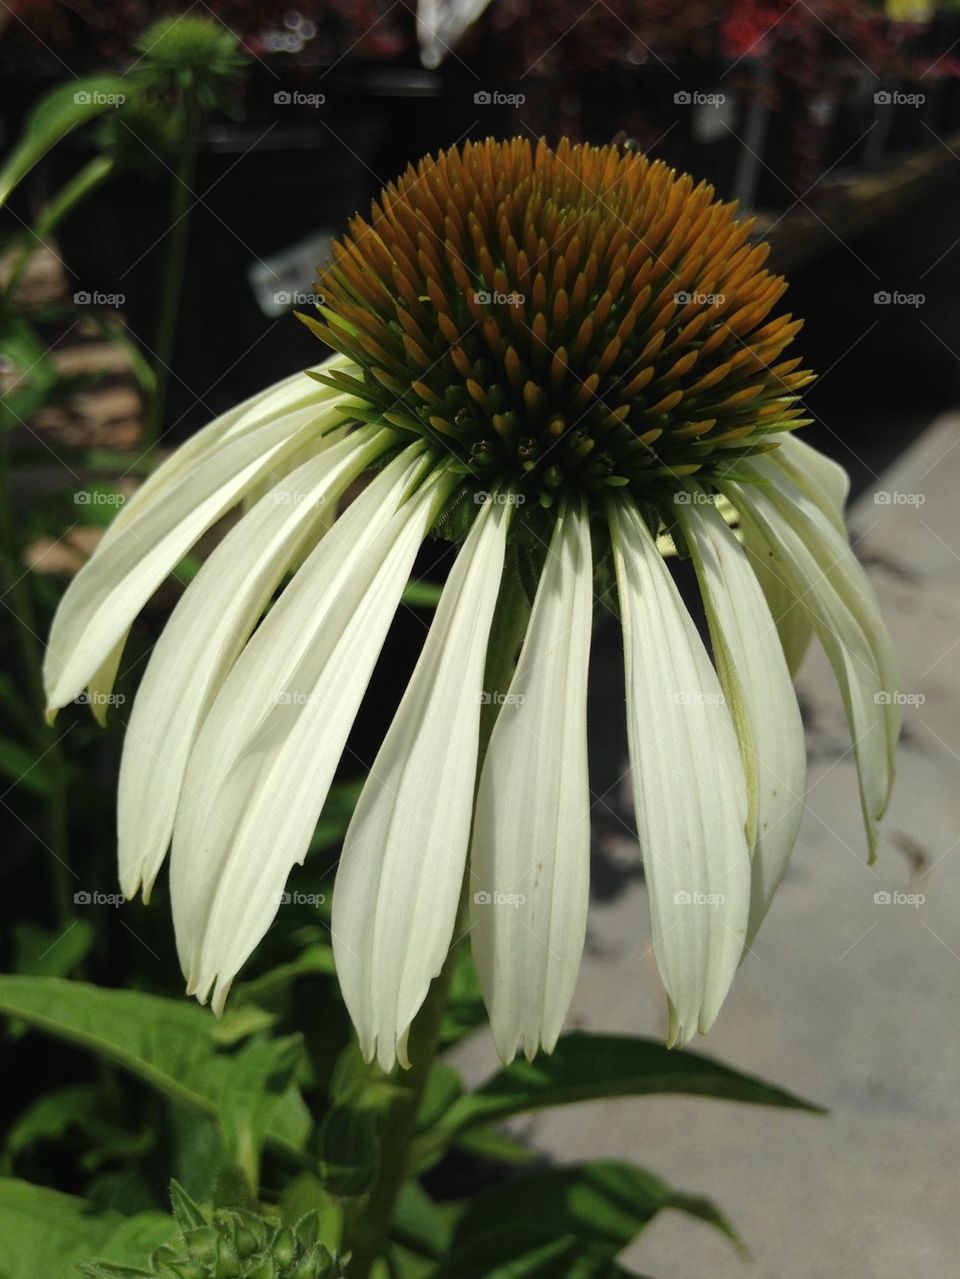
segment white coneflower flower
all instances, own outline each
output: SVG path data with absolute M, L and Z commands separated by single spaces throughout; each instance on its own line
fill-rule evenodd
M 406 1034 L 451 945 L 466 872 L 474 954 L 500 1054 L 554 1047 L 568 1008 L 582 952 L 588 897 L 590 796 L 586 752 L 586 684 L 594 606 L 618 599 L 625 647 L 629 747 L 638 832 L 650 894 L 654 946 L 678 1044 L 711 1026 L 780 879 L 796 836 L 805 786 L 805 744 L 790 674 L 815 631 L 834 666 L 851 727 L 870 851 L 890 790 L 897 717 L 891 645 L 841 523 L 846 481 L 841 469 L 787 433 L 799 423 L 798 390 L 810 377 L 780 356 L 800 326 L 788 316 L 767 318 L 786 286 L 762 268 L 766 252 L 708 187 L 616 147 L 473 143 L 425 161 L 383 192 L 369 223 L 356 218 L 318 284 L 326 303 L 312 327 L 340 353 L 307 376 L 294 376 L 217 420 L 171 457 L 127 505 L 66 594 L 54 623 L 46 672 L 51 708 L 111 687 L 127 630 L 146 600 L 207 528 L 241 500 L 249 506 L 184 592 L 153 652 L 128 725 L 119 789 L 120 872 L 124 893 L 149 892 L 172 839 L 171 885 L 177 938 L 189 990 L 221 1007 L 233 978 L 272 922 L 291 867 L 302 861 L 419 546 L 430 533 L 462 543 L 418 663 L 366 783 L 346 838 L 333 895 L 334 948 L 343 992 L 367 1057 L 406 1062 Z M 485 688 L 491 632 L 525 583 L 529 620 L 508 688 Z M 668 544 L 692 560 L 706 607 L 712 658 L 687 613 L 664 557 Z M 492 699 L 501 705 L 478 778 L 481 707 Z M 349 484 L 369 470 L 377 474 L 334 522 L 330 516 Z

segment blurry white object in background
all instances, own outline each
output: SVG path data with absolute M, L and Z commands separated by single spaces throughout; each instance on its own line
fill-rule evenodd
M 417 30 L 423 66 L 430 68 L 437 67 L 454 48 L 467 29 L 478 19 L 489 4 L 489 0 L 419 0 L 417 12 Z

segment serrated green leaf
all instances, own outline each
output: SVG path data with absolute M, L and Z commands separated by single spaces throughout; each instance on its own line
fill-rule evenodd
M 209 1224 L 199 1205 L 189 1196 L 184 1188 L 176 1179 L 172 1179 L 170 1185 L 171 1211 L 181 1231 L 205 1227 Z

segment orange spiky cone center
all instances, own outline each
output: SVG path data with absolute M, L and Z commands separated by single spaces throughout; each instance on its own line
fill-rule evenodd
M 751 223 L 736 221 L 734 205 L 717 202 L 712 188 L 632 151 L 561 142 L 555 150 L 516 139 L 465 144 L 412 166 L 373 203 L 370 220 L 355 216 L 316 285 L 324 300 L 320 320 L 307 321 L 323 340 L 359 364 L 359 376 L 331 372 L 326 379 L 358 396 L 368 408 L 361 414 L 428 440 L 457 460 L 467 483 L 512 485 L 547 506 L 564 491 L 597 493 L 611 486 L 630 488 L 640 501 L 659 500 L 693 474 L 704 480 L 735 473 L 737 458 L 776 446 L 776 433 L 798 424 L 797 392 L 812 376 L 781 356 L 801 325 L 789 315 L 768 318 L 787 284 L 763 268 L 769 246 L 749 242 Z

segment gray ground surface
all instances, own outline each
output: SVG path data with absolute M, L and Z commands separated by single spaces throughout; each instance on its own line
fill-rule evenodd
M 729 1214 L 752 1250 L 753 1262 L 743 1262 L 718 1234 L 677 1215 L 663 1215 L 623 1259 L 641 1273 L 664 1279 L 930 1279 L 959 1273 L 960 1193 L 956 1162 L 960 1101 L 960 1034 L 957 1019 L 960 978 L 960 556 L 957 515 L 960 488 L 960 415 L 937 421 L 875 486 L 875 491 L 922 496 L 922 505 L 863 496 L 849 515 L 859 555 L 868 564 L 901 657 L 901 690 L 926 700 L 906 708 L 897 784 L 875 867 L 867 867 L 849 742 L 832 674 L 820 651 L 811 651 L 798 678 L 808 729 L 810 773 L 807 809 L 794 858 L 774 907 L 710 1037 L 691 1045 L 830 1107 L 828 1118 L 685 1099 L 661 1099 L 578 1107 L 541 1115 L 521 1127 L 533 1145 L 556 1158 L 625 1157 L 646 1165 L 681 1188 L 711 1194 Z M 627 879 L 622 891 L 591 907 L 590 938 L 571 1017 L 582 1028 L 662 1034 L 662 1003 L 651 958 L 644 886 Z M 489 1041 L 482 1035 L 461 1056 L 467 1073 L 476 1078 L 495 1064 Z M 919 906 L 875 903 L 874 893 L 897 891 L 925 896 Z M 613 855 L 631 863 L 637 851 L 626 836 L 614 841 Z

